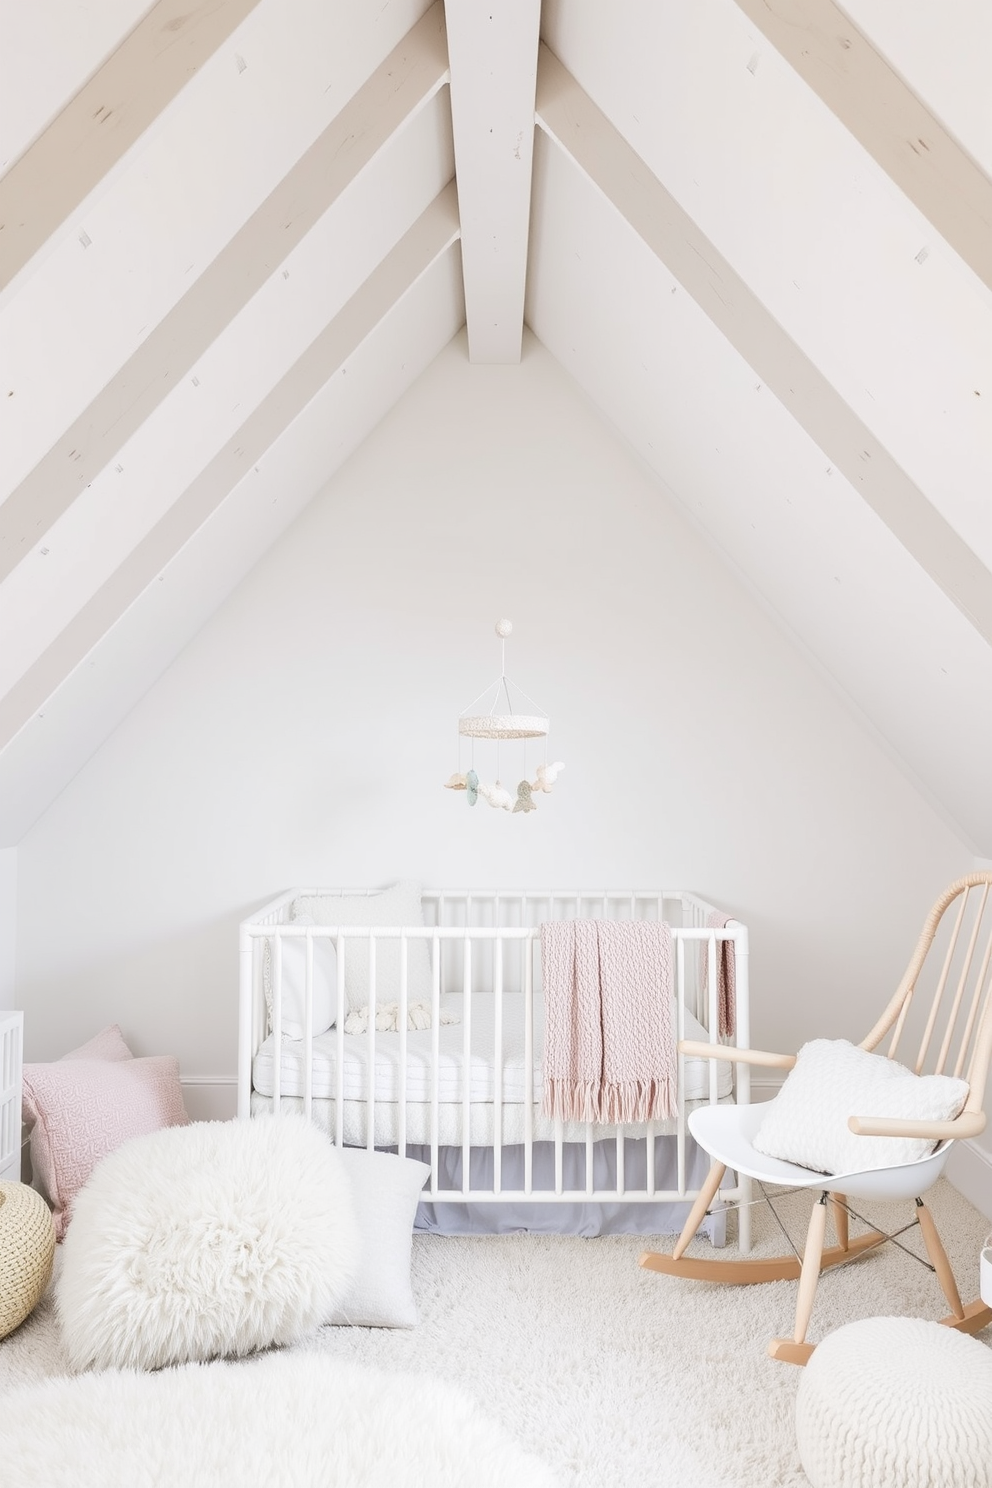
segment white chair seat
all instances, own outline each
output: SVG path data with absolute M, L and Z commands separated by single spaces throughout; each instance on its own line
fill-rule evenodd
M 752 1142 L 765 1116 L 763 1103 L 744 1106 L 709 1105 L 697 1108 L 689 1117 L 689 1129 L 695 1139 L 712 1158 L 732 1170 L 765 1183 L 790 1187 L 832 1191 L 851 1197 L 874 1199 L 912 1199 L 925 1192 L 937 1180 L 950 1152 L 951 1142 L 943 1142 L 926 1158 L 893 1168 L 875 1169 L 830 1175 L 768 1156 L 756 1150 Z

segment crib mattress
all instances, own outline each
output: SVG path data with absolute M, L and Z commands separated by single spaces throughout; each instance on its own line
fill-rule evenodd
M 370 1082 L 370 1035 L 343 1036 L 343 1091 L 344 1102 L 407 1103 L 426 1105 L 433 1104 L 433 1029 L 408 1031 L 404 1072 L 400 1057 L 400 1033 L 376 1031 L 374 1051 L 374 1092 Z M 499 1060 L 495 1030 L 495 999 L 492 993 L 478 992 L 471 996 L 468 1102 L 492 1106 L 497 1095 L 497 1067 L 501 1068 L 500 1094 L 504 1106 L 523 1105 L 527 1100 L 523 994 L 509 992 L 503 996 L 503 1025 Z M 465 1099 L 465 1026 L 461 994 L 446 996 L 444 1004 L 460 1021 L 438 1027 L 437 1100 L 440 1105 L 462 1104 Z M 337 1094 L 338 1032 L 334 1028 L 312 1039 L 312 1097 L 317 1100 L 334 1100 Z M 711 1098 L 711 1070 L 715 1072 L 716 1097 L 727 1097 L 732 1091 L 732 1066 L 689 1057 L 684 1062 L 684 1098 L 689 1101 Z M 283 1038 L 280 1062 L 280 1092 L 284 1097 L 304 1096 L 305 1041 Z M 257 1051 L 253 1064 L 253 1091 L 268 1098 L 274 1094 L 274 1042 L 271 1033 Z M 544 1030 L 543 997 L 535 995 L 532 1101 L 540 1105 L 543 1084 L 542 1057 Z M 709 1035 L 687 1009 L 681 1037 L 705 1041 Z
M 373 1146 L 395 1147 L 404 1142 L 428 1147 L 435 1141 L 442 1146 L 460 1147 L 465 1139 L 464 1105 L 458 1102 L 418 1103 L 376 1102 L 373 1107 L 365 1100 L 342 1100 L 342 1141 L 349 1146 L 364 1146 L 368 1144 L 370 1111 L 374 1111 Z M 524 1143 L 527 1139 L 527 1105 L 506 1103 L 498 1109 L 490 1102 L 469 1102 L 466 1138 L 473 1147 Z M 593 1129 L 579 1122 L 562 1122 L 560 1132 L 563 1142 L 584 1144 L 591 1129 L 597 1140 L 618 1136 L 640 1138 L 648 1135 L 649 1123 L 629 1123 L 620 1128 L 612 1124 L 596 1124 Z M 337 1131 L 337 1102 L 333 1099 L 313 1098 L 309 1118 L 334 1139 Z M 540 1104 L 531 1108 L 530 1136 L 533 1141 L 555 1141 L 557 1123 L 541 1114 Z M 270 1114 L 274 1109 L 274 1099 L 253 1090 L 250 1102 L 251 1116 Z M 671 1137 L 677 1132 L 677 1118 L 650 1122 L 655 1137 Z M 306 1114 L 304 1099 L 298 1096 L 281 1096 L 280 1111 Z M 686 1108 L 689 1112 L 702 1102 L 689 1101 Z

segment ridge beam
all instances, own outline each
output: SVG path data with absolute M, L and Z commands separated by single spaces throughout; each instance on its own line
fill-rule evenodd
M 370 161 L 428 103 L 448 80 L 442 3 L 438 0 L 384 61 L 81 414 L 0 507 L 0 580 L 7 576 L 39 541 L 92 479 L 111 460 Z
M 2 292 L 50 237 L 110 171 L 257 5 L 258 0 L 159 0 L 0 180 L 0 288 Z
M 453 182 L 440 193 L 216 455 L 108 579 L 0 701 L 0 752 L 5 748 L 147 588 L 157 578 L 305 408 L 402 299 L 456 243 L 459 233 L 457 202 Z
M 992 574 L 752 291 L 549 49 L 542 43 L 538 68 L 537 123 L 592 183 L 684 288 L 928 575 L 988 643 L 992 646 Z
M 454 150 L 462 233 L 462 255 L 470 362 L 515 365 L 521 356 L 529 230 L 540 0 L 514 0 L 513 4 L 492 5 L 491 0 L 446 0 L 446 9 Z
M 735 0 L 744 13 L 981 280 L 992 289 L 992 181 L 838 5 L 832 0 Z

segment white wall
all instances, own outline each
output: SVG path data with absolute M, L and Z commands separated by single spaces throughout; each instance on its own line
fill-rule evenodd
M 810 1033 L 859 1034 L 894 984 L 935 892 L 971 865 L 970 855 L 668 500 L 663 491 L 533 338 L 520 368 L 468 366 L 461 336 L 447 348 L 160 679 L 23 840 L 19 853 L 18 997 L 25 1007 L 27 1057 L 52 1058 L 116 1019 L 140 1053 L 176 1051 L 188 1076 L 229 1076 L 235 1068 L 237 920 L 291 883 L 384 884 L 403 874 L 446 885 L 695 887 L 751 924 L 755 1041 L 790 1048 Z M 440 788 L 457 761 L 456 716 L 500 670 L 492 623 L 502 614 L 515 621 L 507 672 L 551 714 L 553 752 L 568 763 L 558 789 L 528 818 L 497 813 Z

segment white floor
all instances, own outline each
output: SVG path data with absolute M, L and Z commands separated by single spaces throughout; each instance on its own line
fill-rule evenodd
M 434 1373 L 458 1381 L 555 1468 L 563 1488 L 806 1488 L 793 1440 L 793 1412 L 800 1371 L 765 1357 L 766 1338 L 790 1330 L 796 1288 L 790 1282 L 739 1289 L 679 1281 L 644 1272 L 635 1263 L 644 1241 L 632 1236 L 588 1240 L 524 1236 L 454 1239 L 424 1235 L 414 1240 L 414 1283 L 422 1321 L 412 1332 L 326 1328 L 303 1347 L 392 1369 Z M 947 1309 L 933 1276 L 893 1247 L 823 1277 L 810 1337 L 817 1338 L 848 1321 L 877 1314 L 941 1317 Z M 28 1381 L 61 1371 L 57 1323 L 48 1302 L 0 1347 L 0 1396 Z M 978 1253 L 990 1224 L 944 1182 L 932 1194 L 933 1207 L 966 1301 L 977 1295 Z M 758 1251 L 771 1254 L 782 1247 L 768 1217 L 757 1219 Z M 810 1197 L 787 1199 L 801 1240 Z M 901 1207 L 876 1217 L 893 1228 L 911 1216 Z M 992 1327 L 980 1339 L 992 1347 Z

